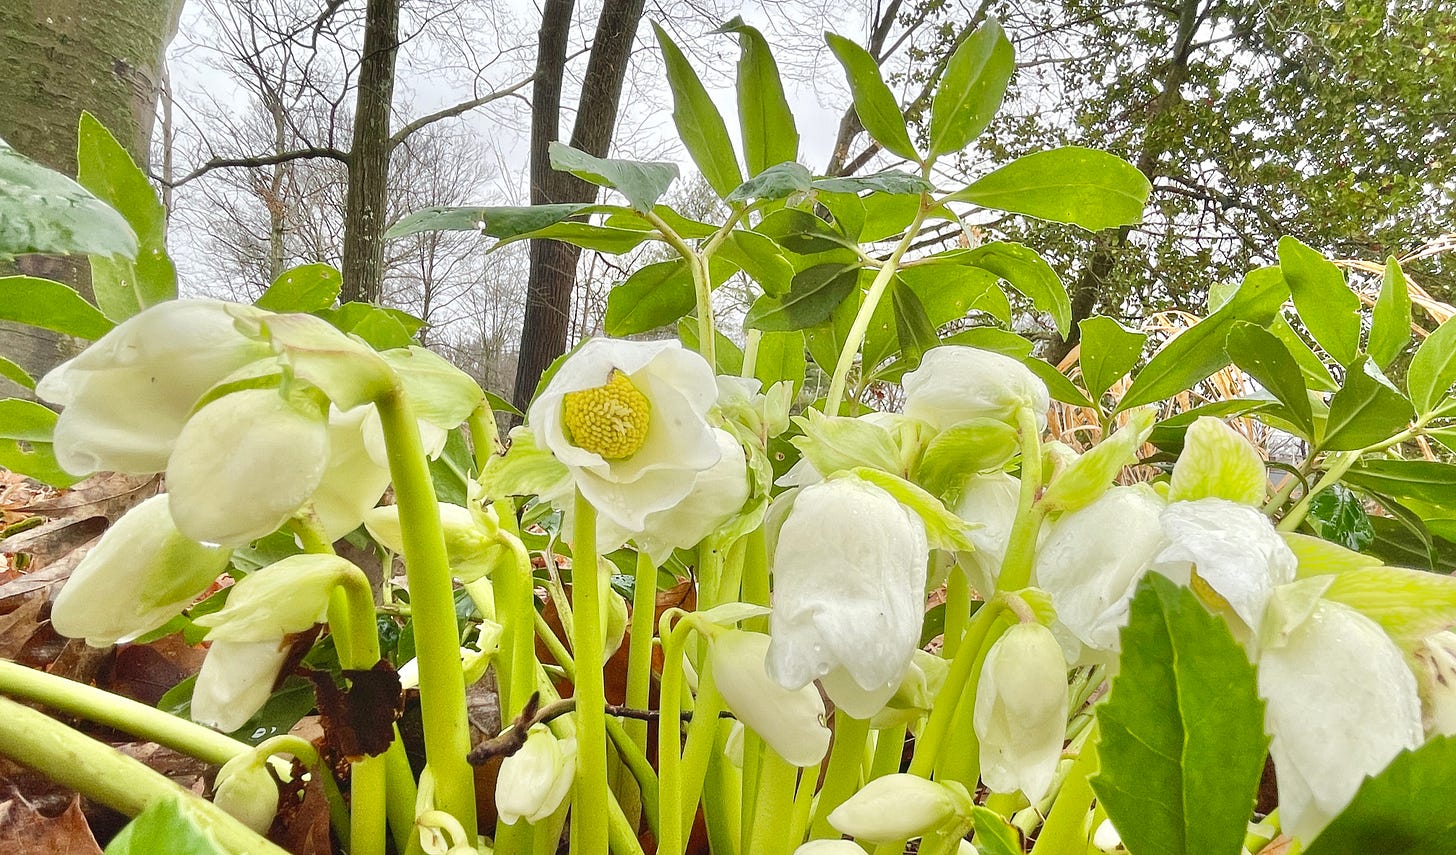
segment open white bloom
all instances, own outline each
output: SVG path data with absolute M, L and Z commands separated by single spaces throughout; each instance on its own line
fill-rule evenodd
M 1320 600 L 1304 623 L 1292 631 L 1283 645 L 1266 647 L 1258 658 L 1258 692 L 1266 699 L 1266 729 L 1272 736 L 1270 751 L 1277 770 L 1281 824 L 1285 831 L 1307 844 L 1350 802 L 1365 777 L 1379 772 L 1401 751 L 1418 747 L 1423 739 L 1421 708 L 1415 680 L 1396 645 L 1377 624 L 1349 606 Z
M 1127 624 L 1131 596 L 1153 560 L 1167 543 L 1159 521 L 1165 503 L 1146 486 L 1113 487 L 1087 506 L 1058 518 L 1050 527 L 1036 557 L 1035 583 L 1051 595 L 1060 624 L 1082 644 L 1097 651 L 1118 652 L 1120 629 Z
M 46 374 L 36 386 L 39 398 L 63 407 L 54 431 L 54 450 L 61 467 L 76 475 L 102 470 L 148 475 L 165 469 L 174 444 L 196 403 L 209 388 L 239 368 L 272 354 L 267 345 L 247 338 L 235 328 L 232 310 L 257 311 L 214 300 L 176 300 L 160 303 L 126 320 L 78 355 Z
M 231 550 L 203 545 L 181 535 L 173 525 L 167 494 L 151 498 L 122 515 L 82 559 L 56 597 L 51 614 L 52 625 L 61 635 L 86 639 L 89 645 L 104 646 L 137 637 L 163 625 L 198 597 L 227 567 Z
M 308 500 L 321 483 L 328 460 L 329 436 L 323 413 L 305 411 L 273 389 L 250 389 L 226 395 L 202 407 L 183 428 L 167 468 L 167 486 L 173 497 L 171 508 L 178 530 L 195 540 L 237 547 L 276 531 Z
M 978 526 L 968 531 L 968 535 L 975 551 L 957 554 L 957 560 L 974 588 L 984 599 L 993 596 L 1016 516 L 1021 481 L 1003 472 L 973 476 L 966 481 L 955 511 L 959 517 Z
M 576 769 L 576 742 L 574 738 L 559 739 L 544 725 L 534 725 L 528 733 L 523 748 L 502 761 L 496 788 L 496 805 L 502 822 L 511 826 L 523 818 L 530 823 L 539 822 L 555 812 L 571 789 Z
M 941 430 L 971 418 L 988 418 L 1015 424 L 1017 410 L 1024 407 L 1035 411 L 1040 427 L 1045 428 L 1050 399 L 1046 384 L 1019 361 L 999 353 L 966 346 L 942 345 L 926 352 L 919 367 L 905 374 L 902 383 L 906 393 L 905 415 L 922 420 Z
M 872 780 L 829 814 L 828 821 L 837 830 L 861 841 L 880 843 L 923 836 L 969 814 L 971 807 L 969 796 L 949 785 L 898 772 Z
M 765 665 L 771 639 L 765 634 L 734 630 L 713 634 L 710 644 L 710 659 L 716 684 L 727 706 L 744 725 L 751 728 L 763 738 L 765 743 L 791 764 L 802 767 L 817 766 L 828 751 L 831 734 L 825 723 L 826 710 L 822 699 L 814 686 L 807 684 L 795 690 L 786 689 L 769 678 Z
M 768 672 L 784 688 L 797 689 L 818 678 L 837 705 L 856 718 L 870 718 L 894 694 L 917 646 L 923 619 L 924 590 L 929 552 L 924 523 L 881 488 L 854 478 L 840 478 L 801 489 L 779 533 L 774 551 L 775 602 L 772 617 Z
M 743 448 L 731 434 L 721 429 L 714 429 L 713 434 L 722 455 L 718 463 L 698 473 L 689 494 L 675 505 L 648 515 L 641 533 L 635 538 L 637 545 L 647 552 L 655 564 L 662 564 L 676 548 L 691 548 L 729 522 L 743 507 L 750 493 L 747 463 Z
M 261 709 L 270 696 L 289 654 L 290 644 L 282 638 L 263 642 L 241 642 L 217 641 L 212 643 L 197 677 L 191 701 L 190 713 L 192 720 L 227 733 L 238 730 Z
M 648 514 L 672 507 L 690 494 L 698 474 L 719 462 L 722 453 L 706 416 L 718 392 L 712 369 L 697 353 L 683 349 L 676 341 L 640 342 L 594 338 L 568 358 L 529 409 L 526 419 L 535 432 L 537 443 L 551 452 L 570 471 L 575 485 L 599 514 L 629 532 L 641 532 Z
M 1019 790 L 1035 805 L 1050 787 L 1065 739 L 1068 710 L 1067 667 L 1059 644 L 1048 628 L 1037 623 L 1022 623 L 1009 629 L 987 652 L 977 689 L 973 722 L 980 745 L 981 778 L 993 792 L 1010 793 Z
M 1249 630 L 1258 631 L 1273 588 L 1295 580 L 1297 559 L 1266 516 L 1253 507 L 1222 499 L 1210 498 L 1170 504 L 1159 517 L 1169 544 L 1157 555 L 1152 569 L 1180 584 L 1191 586 L 1207 602 L 1214 595 L 1211 605 L 1218 606 L 1217 598 L 1224 600 Z
M 1426 639 L 1415 651 L 1415 657 L 1422 667 L 1419 681 L 1423 701 L 1425 730 L 1428 734 L 1456 735 L 1456 634 L 1448 630 L 1436 634 Z

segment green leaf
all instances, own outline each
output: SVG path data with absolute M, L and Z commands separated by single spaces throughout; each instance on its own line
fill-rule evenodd
M 807 364 L 803 331 L 784 331 L 764 332 L 760 339 L 754 369 L 754 375 L 766 390 L 779 381 L 790 381 L 793 387 L 793 396 L 797 396 L 804 384 L 804 375 Z
M 1374 539 L 1375 533 L 1362 502 L 1349 490 L 1336 484 L 1313 497 L 1306 520 L 1318 536 L 1355 552 L 1360 552 L 1367 548 Z
M 1017 432 L 1007 424 L 993 419 L 977 418 L 958 423 L 936 435 L 927 446 L 914 472 L 914 480 L 932 494 L 944 498 L 958 492 L 966 480 L 975 473 L 999 470 L 1020 450 Z
M 1135 167 L 1115 155 L 1074 145 L 1026 155 L 990 173 L 949 197 L 947 201 L 965 201 L 989 208 L 1027 215 L 1038 219 L 1075 225 L 1091 231 L 1139 223 L 1151 189 L 1150 181 Z
M 795 270 L 772 239 L 757 232 L 736 228 L 718 248 L 717 256 L 734 264 L 758 284 L 770 296 L 782 296 L 788 292 Z
M 0 376 L 10 380 L 18 385 L 28 389 L 34 390 L 37 381 L 32 377 L 20 366 L 7 358 L 0 357 Z
M 1456 851 L 1456 824 L 1451 821 L 1449 806 L 1456 797 L 1456 777 L 1450 773 L 1456 766 L 1456 737 L 1437 735 L 1416 749 L 1398 754 L 1383 771 L 1364 781 L 1347 808 L 1328 825 L 1305 851 L 1305 855 L 1347 855 L 1351 853 L 1379 853 L 1383 855 L 1420 855 Z
M 1025 850 L 1020 831 L 995 811 L 978 805 L 972 807 L 972 817 L 976 852 L 980 855 L 1021 855 Z
M 64 334 L 90 340 L 100 338 L 114 327 L 114 323 L 67 285 L 50 280 L 26 276 L 0 277 L 0 320 L 12 321 L 53 330 Z
M 206 817 L 192 804 L 193 800 L 179 793 L 174 797 L 155 800 L 125 826 L 107 845 L 104 855 L 153 855 L 164 852 L 170 855 L 232 855 L 206 828 L 215 821 Z
M 558 142 L 551 142 L 548 147 L 550 163 L 554 170 L 568 172 L 587 182 L 618 191 L 626 198 L 633 209 L 642 212 L 650 212 L 657 201 L 679 175 L 676 164 L 665 162 L 642 162 L 618 159 L 600 158 Z
M 1396 257 L 1387 257 L 1382 279 L 1381 289 L 1373 311 L 1373 320 L 1366 351 L 1383 371 L 1403 352 L 1411 337 L 1411 303 L 1406 279 Z
M 0 257 L 31 253 L 109 255 L 135 258 L 138 247 L 137 237 L 124 217 L 73 180 L 24 157 L 0 139 Z
M 681 237 L 688 239 L 693 239 L 711 236 L 718 230 L 716 226 L 684 217 L 669 206 L 658 204 L 653 209 L 654 214 Z M 655 231 L 657 227 L 634 210 L 622 208 L 613 208 L 602 224 L 609 227 L 650 231 Z
M 827 376 L 833 372 L 840 353 L 846 347 L 849 333 L 862 302 L 862 294 L 857 288 L 835 308 L 828 320 L 803 330 L 806 348 L 816 364 Z M 865 271 L 860 275 L 866 277 L 870 274 Z
M 166 250 L 167 214 L 148 178 L 106 128 L 89 113 L 83 111 L 78 130 L 77 181 L 124 217 L 138 239 L 134 261 L 123 261 L 106 252 L 96 254 L 92 261 L 92 283 L 98 306 L 109 317 L 118 322 L 148 307 L 177 297 L 177 272 Z
M 491 251 L 518 241 L 543 239 L 558 240 L 595 251 L 613 254 L 624 254 L 656 236 L 655 232 L 636 229 L 625 229 L 579 222 L 558 222 L 538 230 L 501 239 Z
M 351 302 L 337 308 L 321 310 L 315 313 L 340 330 L 360 337 L 377 350 L 406 347 L 414 343 L 413 335 L 423 324 L 404 313 L 365 303 Z
M 1283 344 L 1295 360 L 1305 379 L 1305 384 L 1312 390 L 1323 392 L 1335 392 L 1341 387 L 1335 381 L 1328 367 L 1325 363 L 1293 328 L 1282 313 L 1276 313 L 1273 321 L 1267 328 Z
M 962 150 L 986 128 L 1000 106 L 1015 65 L 1013 47 L 995 17 L 989 18 L 954 51 L 936 88 L 932 104 L 929 143 L 931 157 Z
M 57 413 L 37 402 L 14 398 L 0 399 L 0 438 L 33 442 L 50 442 L 53 432 L 57 419 Z
M 1080 320 L 1079 327 L 1081 335 L 1080 362 L 1082 378 L 1092 399 L 1100 399 L 1110 387 L 1131 371 L 1141 354 L 1147 335 L 1141 331 L 1129 330 L 1112 318 L 1098 316 Z
M 857 240 L 865 243 L 883 240 L 901 235 L 913 220 L 919 206 L 919 197 L 915 196 L 874 193 L 860 199 L 866 215 Z
M 56 459 L 51 441 L 57 417 L 56 413 L 33 401 L 12 398 L 0 400 L 0 466 L 25 475 L 57 488 L 69 487 L 83 479 L 62 469 Z
M 1443 323 L 1422 342 L 1411 361 L 1407 377 L 1407 386 L 1410 392 L 1411 399 L 1421 414 L 1430 413 L 1446 398 L 1456 377 L 1456 323 L 1449 321 Z
M 789 292 L 782 299 L 766 295 L 757 299 L 749 309 L 744 321 L 744 327 L 772 331 L 799 330 L 824 322 L 855 288 L 858 280 L 858 266 L 851 264 L 826 264 L 812 267 L 794 276 Z
M 741 374 L 744 356 L 741 349 L 719 329 L 714 330 L 715 350 L 715 374 L 737 376 Z M 699 334 L 696 313 L 681 317 L 677 323 L 678 338 L 688 350 L 699 351 Z
M 1210 855 L 1240 852 L 1269 744 L 1263 728 L 1263 703 L 1256 691 L 1256 670 L 1223 621 L 1205 611 L 1193 593 L 1154 573 L 1145 578 L 1132 602 L 1130 622 L 1122 632 L 1120 671 L 1112 682 L 1109 698 L 1098 711 L 1100 771 L 1090 783 L 1130 852 L 1166 855 Z
M 1288 288 L 1278 268 L 1262 268 L 1250 272 L 1235 295 L 1215 312 L 1182 332 L 1165 344 L 1136 376 L 1132 385 L 1118 405 L 1118 411 L 1165 399 L 1184 391 L 1230 363 L 1223 346 L 1235 321 L 1247 321 L 1263 326 L 1270 322 L 1288 296 Z
M 328 264 L 314 263 L 295 267 L 283 272 L 256 302 L 257 307 L 270 311 L 311 313 L 331 307 L 337 299 L 341 291 L 342 277 L 338 270 Z
M 1405 429 L 1415 416 L 1411 403 L 1382 377 L 1374 376 L 1378 371 L 1367 357 L 1360 357 L 1358 362 L 1349 366 L 1343 388 L 1333 396 L 1320 448 L 1327 450 L 1357 450 L 1382 441 Z
M 943 343 L 965 345 L 1004 354 L 1025 362 L 1028 362 L 1035 345 L 1024 337 L 1011 332 L 993 327 L 975 327 L 951 335 L 943 339 Z
M 896 287 L 907 287 L 924 308 L 930 324 L 935 328 L 967 316 L 988 293 L 1000 294 L 997 277 L 988 271 L 973 267 L 932 266 L 907 268 L 896 273 Z M 881 300 L 872 314 L 863 349 L 863 361 L 866 366 L 875 367 L 902 348 L 902 342 L 891 301 Z
M 1065 287 L 1056 273 L 1040 255 L 1022 244 L 1010 242 L 992 242 L 973 249 L 956 250 L 933 257 L 937 263 L 950 263 L 974 266 L 994 273 L 1032 301 L 1035 308 L 1051 315 L 1058 331 L 1064 335 L 1069 331 L 1071 319 L 1071 306 Z
M 745 160 L 750 175 L 756 175 L 775 164 L 796 160 L 798 156 L 799 134 L 783 88 L 778 67 L 767 42 L 759 30 L 745 23 L 740 16 L 736 16 L 716 31 L 740 35 L 740 56 L 737 68 L 737 88 L 738 110 Z
M 896 324 L 897 336 L 901 346 L 901 351 L 911 369 L 918 366 L 925 351 L 940 344 L 937 333 L 936 325 L 932 323 L 923 304 L 912 289 L 900 279 L 893 279 L 891 285 L 891 301 Z
M 831 50 L 844 68 L 852 94 L 855 110 L 867 132 L 889 152 L 917 163 L 921 159 L 911 142 L 903 115 L 896 99 L 882 78 L 878 63 L 870 53 L 853 41 L 832 33 L 825 33 L 825 39 Z
M 813 179 L 812 188 L 826 192 L 855 194 L 867 191 L 872 191 L 879 194 L 918 196 L 922 193 L 931 191 L 934 187 L 922 178 L 897 170 L 886 170 L 864 176 L 828 177 Z
M 397 374 L 417 418 L 446 429 L 452 429 L 462 424 L 484 399 L 483 391 L 475 380 L 445 359 L 429 349 L 415 345 L 382 351 L 380 355 Z
M 465 207 L 437 206 L 418 210 L 403 217 L 386 231 L 384 238 L 391 239 L 432 231 L 472 231 L 500 239 L 510 238 L 538 230 L 572 216 L 601 210 L 602 206 L 585 203 L 564 203 L 533 206 Z
M 1225 349 L 1232 361 L 1285 406 L 1307 440 L 1314 438 L 1315 426 L 1304 378 L 1297 363 L 1283 344 L 1276 336 L 1253 323 L 1236 321 L 1231 325 Z
M 1456 508 L 1456 464 L 1419 460 L 1372 459 L 1350 469 L 1343 478 L 1346 483 L 1376 493 L 1402 498 L 1413 498 L 1445 508 Z
M 754 177 L 747 180 L 726 197 L 726 202 L 747 202 L 757 199 L 783 199 L 795 194 L 807 194 L 810 190 L 811 174 L 807 168 L 796 162 L 791 161 L 779 163 L 762 170 Z
M 1361 302 L 1358 296 L 1350 290 L 1340 269 L 1317 252 L 1294 238 L 1286 236 L 1278 241 L 1280 268 L 1287 282 L 1300 318 L 1316 342 L 1341 365 L 1348 365 L 1354 361 L 1359 352 Z
M 1055 401 L 1095 410 L 1098 406 L 1080 388 L 1054 366 L 1040 358 L 1028 356 L 1021 361 L 1047 385 L 1049 394 Z
M 639 269 L 609 292 L 604 324 L 607 335 L 625 337 L 671 324 L 694 310 L 696 303 L 696 292 L 690 268 L 684 259 L 649 264 Z M 717 286 L 733 272 L 732 265 L 715 257 L 710 267 L 712 285 Z
M 754 231 L 771 238 L 781 246 L 796 254 L 807 255 L 845 248 L 850 242 L 825 221 L 809 212 L 790 208 L 784 208 L 769 214 L 755 227 Z
M 654 22 L 653 26 L 665 64 L 674 105 L 673 118 L 680 139 L 705 179 L 720 197 L 725 197 L 741 184 L 743 179 L 725 123 L 698 76 L 681 51 L 662 28 Z

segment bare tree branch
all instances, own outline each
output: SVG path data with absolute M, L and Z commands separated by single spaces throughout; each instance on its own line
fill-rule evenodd
M 230 158 L 213 158 L 192 172 L 174 181 L 167 181 L 165 177 L 152 174 L 150 177 L 165 187 L 172 188 L 180 187 L 217 169 L 224 168 L 255 168 L 304 159 L 324 158 L 331 159 L 347 164 L 349 160 L 348 153 L 332 147 L 312 147 L 259 156 Z
M 424 127 L 435 122 L 458 116 L 489 103 L 512 95 L 536 80 L 537 75 L 533 74 L 504 89 L 498 90 L 481 97 L 457 104 L 409 122 L 391 137 L 389 144 L 391 149 L 398 146 L 410 135 Z

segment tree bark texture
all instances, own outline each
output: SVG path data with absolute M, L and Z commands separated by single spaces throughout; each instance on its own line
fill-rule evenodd
M 386 226 L 389 163 L 391 150 L 391 119 L 396 59 L 398 51 L 399 0 L 368 0 L 354 120 L 354 135 L 349 161 L 342 268 L 342 298 L 346 301 L 378 302 L 382 296 L 384 231 Z
M 544 370 L 566 350 L 571 300 L 581 249 L 558 241 L 533 240 L 530 245 L 530 271 L 514 394 L 515 405 L 523 409 L 529 402 Z M 574 0 L 546 0 L 538 44 L 538 55 L 532 100 L 533 118 L 530 158 L 531 204 L 593 202 L 598 188 L 568 173 L 552 171 L 547 148 L 560 134 L 561 87 Z M 573 147 L 602 158 L 608 153 L 615 126 L 628 59 L 644 10 L 644 0 L 606 0 L 599 16 L 570 141 Z

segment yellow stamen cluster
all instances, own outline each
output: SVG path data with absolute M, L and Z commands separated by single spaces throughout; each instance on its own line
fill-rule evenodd
M 1215 611 L 1232 610 L 1232 607 L 1224 597 L 1219 593 L 1195 570 L 1191 572 L 1189 587 L 1207 607 Z
M 625 374 L 614 370 L 607 383 L 599 387 L 567 393 L 563 398 L 563 419 L 568 439 L 579 448 L 599 454 L 603 459 L 614 460 L 626 458 L 637 452 L 645 442 L 650 423 L 650 404 L 646 396 L 636 388 Z

